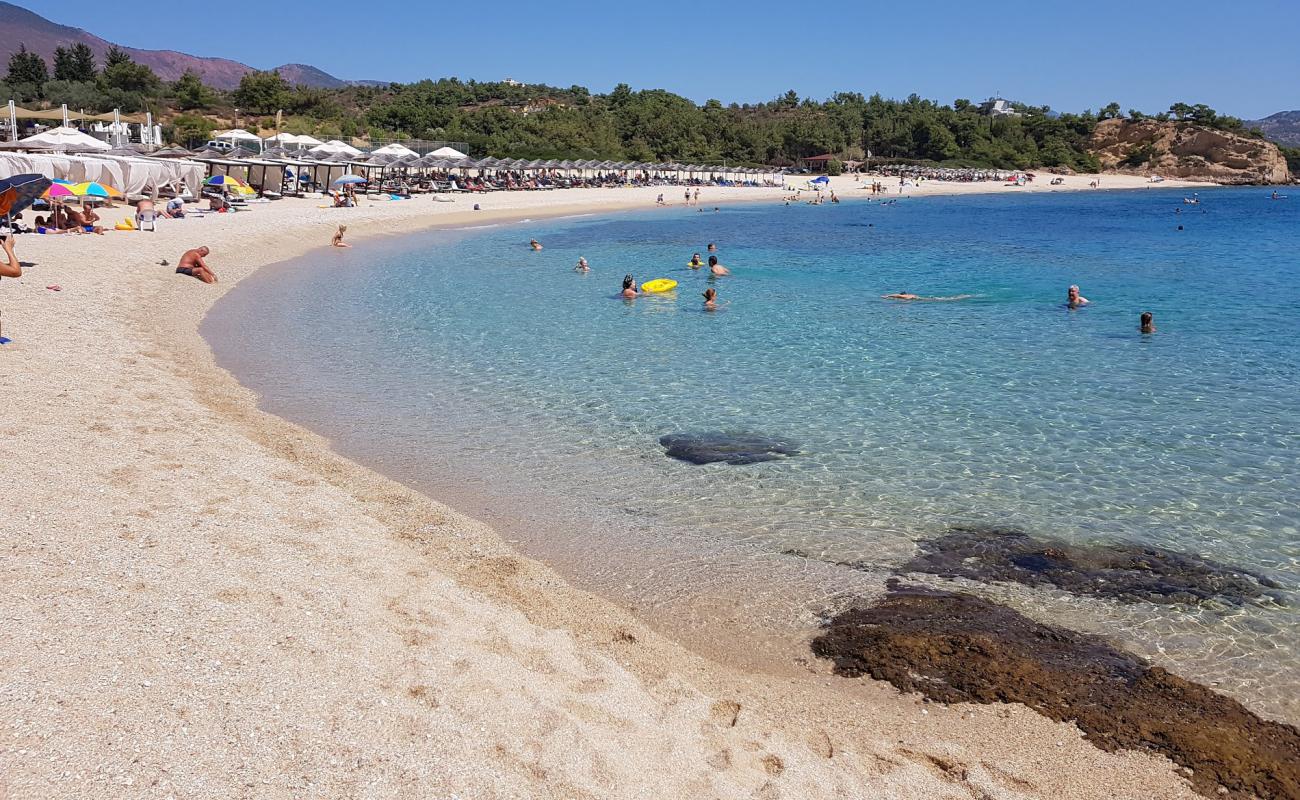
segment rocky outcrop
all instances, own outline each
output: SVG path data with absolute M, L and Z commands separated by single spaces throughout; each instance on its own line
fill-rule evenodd
M 1249 135 L 1214 129 L 1183 122 L 1137 121 L 1114 119 L 1098 123 L 1089 143 L 1089 150 L 1098 157 L 1104 170 L 1129 174 L 1156 175 L 1173 178 L 1231 184 L 1279 184 L 1291 181 L 1286 161 L 1276 144 Z

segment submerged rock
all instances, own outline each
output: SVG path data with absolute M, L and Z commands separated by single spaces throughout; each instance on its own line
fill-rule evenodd
M 694 464 L 724 463 L 734 465 L 742 465 L 776 460 L 798 454 L 797 447 L 789 441 L 744 433 L 705 432 L 669 434 L 661 437 L 658 442 L 665 448 L 667 456 Z
M 1125 602 L 1146 601 L 1165 604 L 1182 603 L 1197 604 L 1216 599 L 1238 605 L 1267 596 L 1281 598 L 1264 590 L 1281 588 L 1270 579 L 1195 556 L 1149 546 L 1122 543 L 1078 545 L 1032 537 L 1020 530 L 994 528 L 955 528 L 942 537 L 921 544 L 922 552 L 898 570 L 902 572 L 918 572 L 985 582 L 1014 582 L 1033 586 L 1049 584 L 1074 594 L 1111 598 Z
M 889 594 L 874 606 L 846 611 L 833 618 L 812 644 L 814 654 L 833 661 L 836 674 L 853 677 L 866 675 L 946 703 L 1019 702 L 1056 721 L 1073 721 L 1101 750 L 1155 750 L 1191 771 L 1190 780 L 1199 791 L 1213 796 L 1222 785 L 1233 797 L 1300 798 L 1300 732 L 1293 726 L 1261 719 L 1236 701 L 1154 666 L 1093 636 L 1035 622 L 1013 610 L 967 594 L 900 586 L 892 580 Z

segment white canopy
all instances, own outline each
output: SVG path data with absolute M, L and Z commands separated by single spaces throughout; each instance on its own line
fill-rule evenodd
M 70 127 L 57 127 L 20 140 L 20 143 L 46 146 L 56 148 L 60 147 L 78 149 L 109 150 L 113 147 L 105 142 L 90 136 Z
M 402 156 L 418 156 L 418 153 L 398 143 L 394 143 L 385 146 L 374 151 L 374 154 Z
M 301 146 L 312 147 L 324 144 L 321 141 L 307 134 L 296 136 L 296 143 Z
M 431 155 L 440 158 L 459 160 L 468 158 L 467 155 L 448 146 L 445 146 L 432 152 Z
M 214 134 L 214 139 L 242 140 L 261 141 L 260 137 L 243 129 L 231 129 L 233 130 L 224 131 Z
M 295 135 L 288 133 L 280 133 L 266 139 L 265 141 L 281 144 L 299 144 L 300 142 L 299 138 Z
M 78 155 L 0 153 L 0 179 L 19 174 L 35 173 L 76 183 L 84 181 L 98 181 L 118 188 L 129 195 L 146 195 L 169 183 L 177 187 L 183 186 L 196 197 L 200 191 L 205 171 L 204 164 L 184 159 L 162 159 L 143 157 L 123 157 L 103 155 Z
M 331 140 L 309 150 L 311 153 L 322 154 L 344 153 L 350 155 L 359 155 L 361 151 L 339 140 Z

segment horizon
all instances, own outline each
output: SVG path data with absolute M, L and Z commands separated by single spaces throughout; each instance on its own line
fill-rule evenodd
M 691 19 L 690 28 L 706 31 L 700 45 L 629 46 L 626 31 L 643 23 L 624 11 L 589 12 L 570 0 L 551 5 L 545 14 L 516 18 L 533 10 L 509 3 L 503 13 L 512 22 L 485 26 L 470 9 L 403 10 L 410 24 L 383 31 L 393 56 L 375 56 L 371 50 L 348 51 L 348 32 L 339 28 L 335 11 L 349 8 L 333 0 L 318 4 L 307 21 L 298 8 L 268 8 L 260 11 L 260 32 L 280 24 L 294 34 L 277 40 L 274 58 L 266 56 L 265 35 L 212 34 L 205 10 L 196 6 L 168 9 L 168 32 L 140 26 L 138 20 L 108 15 L 92 20 L 52 0 L 28 0 L 17 4 L 56 23 L 76 27 L 114 43 L 139 49 L 180 51 L 193 56 L 232 59 L 263 70 L 294 62 L 313 66 L 343 80 L 413 81 L 444 78 L 484 81 L 516 80 L 559 87 L 581 85 L 603 95 L 622 82 L 636 89 L 666 89 L 701 104 L 710 99 L 739 104 L 767 102 L 793 88 L 801 98 L 825 99 L 840 91 L 902 99 L 914 93 L 947 105 L 959 97 L 976 101 L 994 96 L 1073 113 L 1119 101 L 1122 108 L 1157 113 L 1175 102 L 1204 103 L 1226 114 L 1254 120 L 1300 107 L 1300 90 L 1271 77 L 1300 72 L 1300 55 L 1286 40 L 1300 22 L 1300 10 L 1275 1 L 1252 4 L 1277 13 L 1276 23 L 1261 27 L 1246 45 L 1222 44 L 1210 58 L 1190 58 L 1195 52 L 1177 42 L 1202 40 L 1217 33 L 1210 0 L 1186 2 L 1157 38 L 1145 32 L 1110 30 L 1096 37 L 1087 29 L 1096 19 L 1130 11 L 1131 5 L 1105 0 L 1087 10 L 1042 8 L 1021 0 L 1001 4 L 995 24 L 983 20 L 989 13 L 943 3 L 943 14 L 900 8 L 865 10 L 839 1 L 817 12 L 812 28 L 831 18 L 837 31 L 861 29 L 847 47 L 828 45 L 824 34 L 786 35 L 775 42 L 761 12 L 776 6 L 769 2 L 740 9 L 690 7 L 678 0 L 658 9 L 667 18 Z M 447 56 L 407 60 L 404 55 L 418 47 L 435 52 L 445 45 Z M 582 15 L 586 32 L 576 45 L 570 20 Z M 1262 73 L 1260 51 L 1278 59 Z M 429 28 L 450 31 L 427 42 Z M 1019 40 L 1011 30 L 1035 31 Z M 667 40 L 680 33 L 654 33 Z M 722 42 L 712 45 L 715 29 Z

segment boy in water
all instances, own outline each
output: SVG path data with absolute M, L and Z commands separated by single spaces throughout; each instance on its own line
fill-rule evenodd
M 1155 332 L 1156 328 L 1154 324 L 1152 312 L 1143 312 L 1140 316 L 1140 333 L 1145 334 L 1150 334 Z
M 725 276 L 730 275 L 729 270 L 724 266 L 720 264 L 716 256 L 710 256 L 708 260 L 711 275 L 716 276 Z

